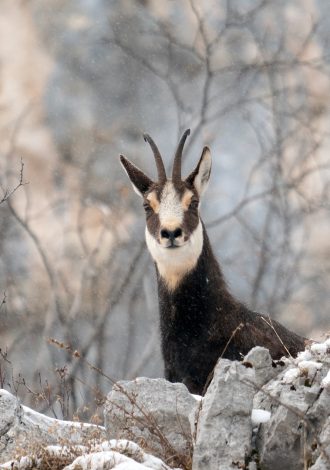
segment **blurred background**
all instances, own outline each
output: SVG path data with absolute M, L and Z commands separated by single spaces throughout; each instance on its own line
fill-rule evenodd
M 140 376 L 159 377 L 163 375 L 158 326 L 157 292 L 154 269 L 144 243 L 144 211 L 117 159 L 121 152 L 152 176 L 156 175 L 152 153 L 141 137 L 147 131 L 157 143 L 169 168 L 181 132 L 189 126 L 193 132 L 185 148 L 184 173 L 190 172 L 199 159 L 203 145 L 210 145 L 214 159 L 210 185 L 203 202 L 202 215 L 215 251 L 233 293 L 251 308 L 267 313 L 297 333 L 320 340 L 329 332 L 329 258 L 330 44 L 330 3 L 325 0 L 205 0 L 162 1 L 150 0 L 0 0 L 0 386 L 18 394 L 24 402 L 61 419 L 78 415 L 85 420 L 99 413 L 103 395 L 110 389 L 112 380 L 131 379 Z

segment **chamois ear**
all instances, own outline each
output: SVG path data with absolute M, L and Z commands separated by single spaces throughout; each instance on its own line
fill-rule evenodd
M 186 178 L 186 182 L 194 186 L 199 196 L 203 194 L 206 189 L 209 180 L 211 169 L 212 162 L 211 157 L 210 149 L 208 147 L 204 147 L 201 157 L 198 164 L 192 173 Z
M 136 193 L 141 197 L 145 194 L 152 185 L 153 181 L 138 168 L 122 155 L 120 155 L 120 159 L 121 163 L 129 178 Z

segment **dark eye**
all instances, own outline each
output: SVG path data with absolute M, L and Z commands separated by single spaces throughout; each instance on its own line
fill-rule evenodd
M 146 214 L 150 214 L 154 211 L 153 210 L 149 203 L 145 202 L 143 204 L 144 209 L 146 213 Z
M 192 200 L 189 207 L 191 209 L 198 209 L 199 201 L 196 199 L 192 199 Z

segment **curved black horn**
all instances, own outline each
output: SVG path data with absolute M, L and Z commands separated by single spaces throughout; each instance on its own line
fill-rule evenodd
M 172 181 L 177 182 L 181 181 L 181 169 L 182 153 L 185 142 L 190 133 L 190 129 L 187 129 L 182 136 L 178 145 L 178 147 L 175 155 L 172 174 Z
M 165 169 L 163 161 L 160 153 L 156 145 L 151 137 L 147 134 L 143 134 L 143 139 L 144 137 L 145 142 L 148 142 L 153 152 L 156 163 L 158 175 L 158 178 L 159 182 L 165 182 L 167 178 Z

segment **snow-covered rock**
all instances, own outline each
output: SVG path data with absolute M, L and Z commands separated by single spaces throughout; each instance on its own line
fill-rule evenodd
M 92 470 L 92 469 L 109 468 L 128 470 L 141 470 L 145 469 L 160 470 L 170 470 L 170 468 L 161 460 L 151 455 L 146 453 L 136 444 L 127 440 L 110 440 L 96 446 L 93 450 L 78 457 L 68 466 L 67 465 L 66 470 L 74 470 L 78 468 Z
M 81 470 L 117 469 L 128 470 L 172 470 L 166 464 L 159 459 L 146 453 L 135 443 L 125 440 L 112 440 L 85 446 L 46 446 L 43 450 L 42 454 L 34 456 L 25 456 L 19 459 L 9 461 L 2 465 L 0 468 L 5 469 L 13 469 L 29 470 L 32 468 L 62 468 L 65 470 L 75 470 L 79 468 Z M 72 461 L 72 463 L 65 465 L 66 461 Z
M 29 452 L 29 448 L 33 448 L 67 441 L 71 444 L 81 444 L 87 440 L 105 438 L 105 431 L 103 427 L 84 423 L 74 422 L 68 422 L 50 418 L 27 407 L 21 405 L 18 399 L 5 390 L 0 390 L 0 464 L 12 458 L 17 454 Z
M 326 422 L 330 414 L 330 391 L 326 388 L 329 374 L 329 339 L 324 343 L 314 344 L 300 354 L 294 359 L 285 359 L 286 368 L 273 379 L 264 385 L 254 397 L 254 408 L 269 410 L 271 414 L 270 419 L 260 426 L 257 436 L 256 449 L 261 468 L 267 470 L 282 470 L 286 468 L 297 470 L 304 468 L 304 462 L 314 462 L 320 453 L 325 456 L 319 436 L 326 434 Z M 325 468 L 319 465 L 311 467 L 317 469 L 330 468 L 330 454 Z M 329 431 L 326 439 L 330 438 Z M 321 456 L 318 461 L 322 462 Z M 328 439 L 329 451 L 330 443 Z

